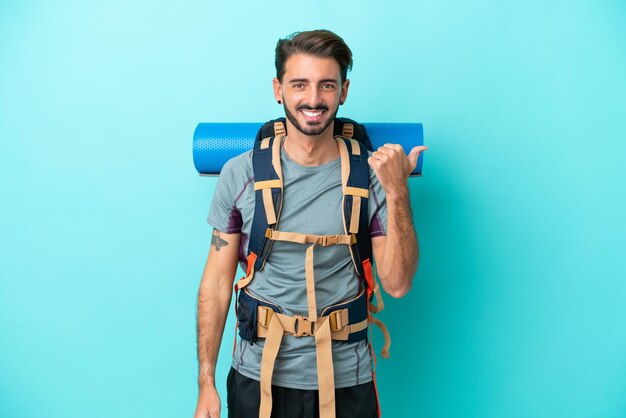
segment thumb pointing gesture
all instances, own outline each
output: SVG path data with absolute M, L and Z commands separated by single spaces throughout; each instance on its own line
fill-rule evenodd
M 419 146 L 413 147 L 407 156 L 402 146 L 398 144 L 385 144 L 374 151 L 368 161 L 383 188 L 388 196 L 406 193 L 407 185 L 407 178 L 417 165 L 419 154 L 428 148 L 425 146 Z
M 420 153 L 428 149 L 428 147 L 424 146 L 416 146 L 411 149 L 411 150 L 408 156 L 408 159 L 411 167 L 409 173 L 413 171 L 415 169 Z

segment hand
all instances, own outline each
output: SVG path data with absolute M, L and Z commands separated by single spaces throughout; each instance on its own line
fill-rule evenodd
M 402 146 L 398 144 L 385 144 L 376 150 L 368 160 L 369 165 L 372 167 L 380 183 L 388 196 L 398 195 L 407 189 L 406 181 L 411 172 L 415 169 L 417 162 L 420 153 L 428 149 L 426 146 L 417 146 L 413 148 L 408 155 L 405 155 Z
M 207 385 L 207 388 L 201 389 L 194 418 L 220 418 L 221 404 L 219 396 L 214 385 Z

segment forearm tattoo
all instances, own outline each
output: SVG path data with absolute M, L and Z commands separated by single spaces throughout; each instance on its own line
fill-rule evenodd
M 216 251 L 218 251 L 223 247 L 227 246 L 228 242 L 220 236 L 220 232 L 216 230 L 214 230 L 212 235 L 211 244 L 215 246 Z

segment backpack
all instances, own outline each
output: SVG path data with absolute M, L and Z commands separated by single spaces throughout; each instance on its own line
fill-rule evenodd
M 332 363 L 331 340 L 354 342 L 368 340 L 368 326 L 373 323 L 381 328 L 386 339 L 381 355 L 389 357 L 390 338 L 386 326 L 372 315 L 384 307 L 373 268 L 371 239 L 369 233 L 368 199 L 369 195 L 369 165 L 367 161 L 372 146 L 364 126 L 350 119 L 338 118 L 335 122 L 334 131 L 341 158 L 342 186 L 342 209 L 344 235 L 317 235 L 283 231 L 278 228 L 282 206 L 282 170 L 280 160 L 281 143 L 287 133 L 285 117 L 266 122 L 258 131 L 254 146 L 252 157 L 254 175 L 255 209 L 249 241 L 246 274 L 235 284 L 235 291 L 241 290 L 235 304 L 240 337 L 253 344 L 260 338 L 265 338 L 261 368 L 261 401 L 259 417 L 269 418 L 271 414 L 271 377 L 283 334 L 291 334 L 297 337 L 314 337 L 316 342 L 321 418 L 334 417 L 334 377 Z M 274 241 L 284 241 L 308 244 L 305 263 L 308 316 L 288 316 L 283 314 L 280 306 L 254 297 L 245 287 L 253 280 L 254 272 L 263 270 Z M 313 248 L 317 246 L 347 245 L 357 274 L 361 280 L 360 292 L 352 298 L 324 308 L 318 316 L 315 298 Z M 378 305 L 373 304 L 374 295 Z

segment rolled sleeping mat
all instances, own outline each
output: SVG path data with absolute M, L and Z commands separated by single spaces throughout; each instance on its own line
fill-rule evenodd
M 257 132 L 264 123 L 199 123 L 195 130 L 193 140 L 193 159 L 196 170 L 202 175 L 218 175 L 226 162 L 230 159 L 253 148 Z M 400 144 L 407 154 L 414 146 L 423 145 L 423 127 L 421 123 L 363 123 L 371 141 L 374 150 L 386 143 L 393 143 Z M 422 166 L 423 154 L 420 154 L 415 170 L 410 174 L 414 177 L 422 174 Z

